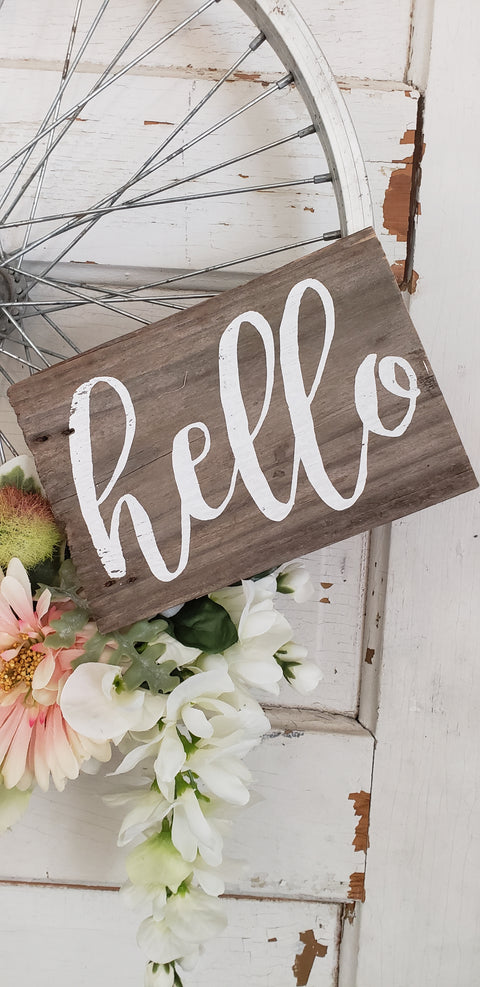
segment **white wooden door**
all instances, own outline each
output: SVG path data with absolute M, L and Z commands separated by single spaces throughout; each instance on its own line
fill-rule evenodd
M 442 631 L 436 631 L 414 695 L 402 695 L 402 718 L 393 716 L 397 702 L 394 668 L 417 653 L 423 605 L 416 611 L 411 589 L 406 610 L 401 595 L 425 579 L 424 566 L 440 567 L 443 551 L 429 561 L 430 529 L 439 513 L 448 518 L 462 514 L 463 497 L 456 507 L 437 508 L 407 522 L 410 550 L 418 568 L 408 585 L 403 551 L 404 523 L 394 526 L 385 628 L 384 675 L 374 785 L 374 812 L 364 906 L 365 857 L 384 614 L 389 531 L 360 537 L 317 554 L 311 561 L 319 598 L 296 619 L 299 635 L 322 666 L 325 677 L 312 701 L 302 707 L 293 693 L 286 693 L 271 714 L 273 731 L 251 761 L 262 800 L 244 813 L 231 850 L 249 860 L 244 878 L 229 891 L 230 924 L 223 938 L 212 945 L 187 984 L 274 987 L 307 984 L 311 987 L 404 987 L 405 983 L 474 985 L 474 979 L 448 979 L 437 960 L 435 980 L 425 965 L 419 978 L 383 916 L 397 899 L 385 893 L 384 874 L 398 881 L 395 851 L 387 841 L 397 791 L 408 802 L 412 790 L 421 801 L 415 727 L 404 733 L 410 715 L 426 715 L 424 689 L 430 687 L 433 724 L 445 702 L 446 682 L 432 674 L 433 648 L 441 647 Z M 114 843 L 119 820 L 101 801 L 100 792 L 113 783 L 85 776 L 62 795 L 36 796 L 28 816 L 1 844 L 2 962 L 6 984 L 27 984 L 34 975 L 38 985 L 140 984 L 142 962 L 134 943 L 134 921 L 122 908 L 115 890 L 123 879 L 122 858 Z M 417 3 L 412 45 L 410 0 L 394 4 L 301 0 L 298 4 L 330 60 L 357 128 L 367 164 L 379 235 L 400 282 L 404 276 L 419 91 L 426 83 L 430 3 Z M 10 47 L 8 28 L 1 43 L 0 68 L 6 99 L 4 141 L 14 140 L 37 112 L 32 95 L 48 93 L 59 67 L 58 43 L 68 13 L 63 0 L 50 1 L 47 25 L 41 3 L 29 7 L 18 32 L 21 3 L 4 0 L 2 15 L 10 18 L 15 47 Z M 148 73 L 135 75 L 121 102 L 122 141 L 115 140 L 115 108 L 105 143 L 105 168 L 121 175 L 129 144 L 163 123 L 158 98 L 169 81 L 198 91 L 226 65 L 231 52 L 228 32 L 214 33 L 207 66 L 201 43 L 178 55 L 175 64 L 153 61 Z M 97 240 L 93 254 L 77 253 L 79 263 L 150 266 L 152 242 L 149 229 L 139 221 L 135 244 Z M 186 245 L 182 230 L 171 229 L 172 266 L 200 262 L 205 249 L 201 209 L 194 236 Z M 239 208 L 231 237 L 239 252 L 248 252 L 252 214 Z M 317 193 L 302 189 L 294 206 L 308 220 L 318 207 Z M 263 206 L 262 221 L 276 225 L 275 235 L 284 236 L 285 217 L 277 196 L 275 210 Z M 258 92 L 263 81 L 239 75 L 232 84 L 244 100 Z M 92 343 L 115 327 L 115 319 L 104 313 L 88 327 Z M 439 283 L 429 258 L 436 227 L 429 226 L 421 253 L 432 284 Z M 389 767 L 399 763 L 400 740 L 409 753 L 400 790 Z M 455 396 L 432 353 L 433 364 L 454 412 Z M 132 3 L 116 0 L 119 20 L 130 18 Z M 92 59 L 92 73 L 106 63 L 100 43 Z M 426 840 L 431 808 L 423 815 L 418 840 Z M 430 627 L 436 622 L 436 590 L 429 597 Z M 471 569 L 462 561 L 456 575 L 466 583 Z M 401 913 L 404 924 L 417 919 L 404 902 Z M 428 748 L 431 763 L 439 766 L 438 748 Z M 431 216 L 442 190 L 431 190 Z M 401 866 L 406 859 L 409 828 L 402 844 Z M 378 925 L 388 930 L 378 952 Z M 437 30 L 437 43 L 450 32 L 446 26 Z M 445 948 L 452 974 L 454 953 Z M 416 766 L 415 789 L 407 776 Z M 470 363 L 467 354 L 462 362 L 468 377 Z M 357 942 L 360 935 L 359 971 L 357 980 Z M 418 866 L 432 866 L 429 854 Z M 472 658 L 463 673 L 471 677 Z M 424 338 L 430 353 L 435 340 Z M 450 593 L 458 600 L 458 581 Z M 74 182 L 89 182 L 81 172 Z M 285 168 L 300 166 L 287 158 Z M 441 610 L 448 611 L 446 590 Z

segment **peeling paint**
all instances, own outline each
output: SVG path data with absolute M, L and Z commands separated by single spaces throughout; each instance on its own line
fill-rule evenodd
M 277 937 L 273 937 L 266 940 L 269 942 L 278 942 Z
M 260 81 L 260 72 L 251 72 L 249 73 L 241 71 L 236 71 L 233 76 L 238 80 L 246 82 L 256 82 Z
M 355 836 L 352 842 L 356 851 L 362 851 L 366 852 L 369 846 L 368 833 L 370 802 L 370 793 L 363 790 L 357 793 L 353 793 L 349 794 L 348 799 L 353 801 L 355 814 L 359 819 L 355 832 Z
M 365 876 L 364 872 L 355 872 L 350 875 L 350 882 L 348 894 L 349 899 L 357 900 L 363 902 L 365 901 Z
M 304 211 L 308 211 L 314 214 L 315 210 L 313 207 L 309 207 L 305 206 L 304 209 Z
M 406 243 L 408 234 L 410 201 L 412 178 L 413 154 L 403 159 L 394 160 L 393 163 L 402 166 L 393 170 L 390 176 L 389 184 L 385 196 L 383 210 L 383 224 L 388 233 L 396 237 L 397 241 Z M 409 143 L 414 145 L 414 131 L 407 130 L 400 141 L 401 144 Z
M 296 981 L 297 987 L 306 987 L 316 957 L 323 958 L 327 953 L 328 947 L 318 942 L 315 937 L 312 929 L 299 934 L 300 942 L 305 945 L 301 953 L 297 954 L 292 968 Z
M 397 261 L 391 265 L 391 269 L 394 276 L 401 291 L 408 291 L 411 295 L 415 292 L 419 276 L 419 275 L 414 269 L 408 282 L 405 277 L 405 271 L 406 261 Z M 418 215 L 420 211 L 418 210 Z
M 320 584 L 322 588 L 326 589 L 330 588 L 333 584 L 332 582 L 321 582 L 321 584 Z
M 328 597 L 324 597 L 319 600 L 320 603 L 329 604 L 330 604 L 331 601 L 330 600 Z
M 350 925 L 353 925 L 355 917 L 356 911 L 356 902 L 351 902 L 345 904 L 343 908 L 343 917 L 344 921 L 348 921 Z
M 366 651 L 365 662 L 371 665 L 372 664 L 372 660 L 375 654 L 375 649 L 369 648 L 367 648 Z
M 173 126 L 173 123 L 169 121 L 147 120 L 143 120 L 144 126 L 159 125 L 166 125 Z

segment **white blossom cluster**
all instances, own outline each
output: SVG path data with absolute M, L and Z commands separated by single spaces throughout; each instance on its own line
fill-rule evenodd
M 70 724 L 90 737 L 118 742 L 125 755 L 115 774 L 123 776 L 142 762 L 147 784 L 107 798 L 111 804 L 127 808 L 118 839 L 119 845 L 136 844 L 127 857 L 128 882 L 122 891 L 130 906 L 146 908 L 148 915 L 139 927 L 138 941 L 148 958 L 145 987 L 179 987 L 181 972 L 193 966 L 205 941 L 217 935 L 227 923 L 220 895 L 224 892 L 227 865 L 223 855 L 225 837 L 230 828 L 235 808 L 248 804 L 251 775 L 243 760 L 271 725 L 250 690 L 259 688 L 276 696 L 283 676 L 302 693 L 313 690 L 322 676 L 318 668 L 306 659 L 306 649 L 293 641 L 292 627 L 274 605 L 275 592 L 291 593 L 299 603 L 311 597 L 312 586 L 302 563 L 292 563 L 276 573 L 213 593 L 210 598 L 226 610 L 237 630 L 238 641 L 220 654 L 207 653 L 181 643 L 165 630 L 154 643 L 165 647 L 157 663 L 174 663 L 182 681 L 168 694 L 153 694 L 142 687 L 129 691 L 122 687 L 122 666 L 91 662 L 79 665 L 67 681 L 61 697 L 62 713 Z

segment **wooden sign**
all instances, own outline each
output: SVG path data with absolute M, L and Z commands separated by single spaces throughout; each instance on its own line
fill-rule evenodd
M 365 230 L 177 315 L 98 347 L 14 385 L 9 393 L 57 520 L 64 526 L 74 561 L 86 591 L 91 611 L 103 632 L 114 629 L 326 545 L 474 488 L 478 484 L 374 231 Z

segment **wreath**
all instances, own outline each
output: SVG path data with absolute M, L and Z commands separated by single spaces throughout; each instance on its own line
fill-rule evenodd
M 220 933 L 227 923 L 221 897 L 233 864 L 224 859 L 224 843 L 237 809 L 250 801 L 251 774 L 243 761 L 271 726 L 252 689 L 278 695 L 282 678 L 303 695 L 315 689 L 322 675 L 301 644 L 294 642 L 292 628 L 277 606 L 277 594 L 290 594 L 299 603 L 312 596 L 311 580 L 301 561 L 284 565 L 109 634 L 101 634 L 89 614 L 87 604 L 65 541 L 42 491 L 32 460 L 22 455 L 0 466 L 0 831 L 10 828 L 26 810 L 33 788 L 48 791 L 50 779 L 59 792 L 81 772 L 110 761 L 113 745 L 122 757 L 114 772 L 123 789 L 105 800 L 126 810 L 118 837 L 119 846 L 134 844 L 126 859 L 127 882 L 120 891 L 128 905 L 146 912 L 136 937 L 147 958 L 145 987 L 182 987 L 182 972 L 193 967 L 206 941 Z M 141 785 L 137 774 L 128 788 L 122 777 L 143 764 Z

